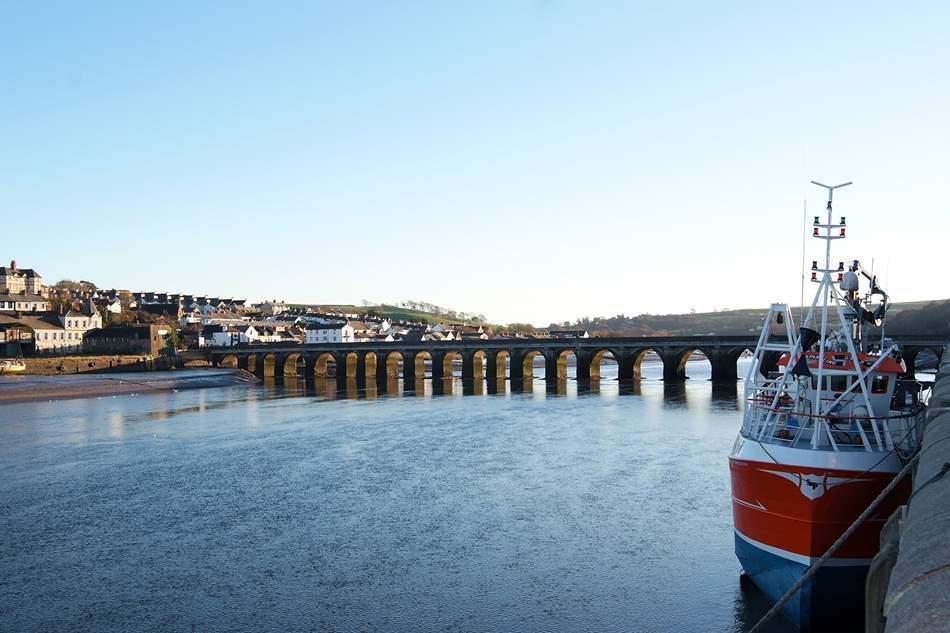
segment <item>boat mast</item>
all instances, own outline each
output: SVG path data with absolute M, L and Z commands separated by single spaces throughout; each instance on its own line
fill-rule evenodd
M 825 188 L 828 192 L 828 198 L 826 207 L 827 215 L 827 221 L 825 225 L 819 228 L 824 228 L 824 235 L 819 234 L 816 236 L 826 241 L 826 255 L 822 281 L 819 290 L 822 294 L 822 315 L 820 331 L 817 381 L 818 379 L 818 394 L 823 388 L 823 369 L 825 361 L 825 349 L 827 329 L 829 292 L 832 284 L 830 268 L 831 264 L 830 252 L 831 248 L 831 241 L 840 236 L 832 236 L 832 211 L 833 193 L 836 189 L 851 185 L 852 181 L 833 186 L 829 186 L 816 181 L 810 181 L 815 185 Z M 817 404 L 817 412 L 819 416 L 824 414 L 822 401 L 819 397 Z

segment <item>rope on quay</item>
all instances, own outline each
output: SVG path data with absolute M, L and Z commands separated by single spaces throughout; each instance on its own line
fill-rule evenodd
M 877 507 L 907 474 L 920 458 L 921 453 L 919 450 L 904 466 L 870 504 L 838 538 L 819 559 L 814 562 L 805 573 L 759 621 L 747 633 L 757 633 L 774 615 L 780 611 L 789 600 L 816 574 L 819 569 L 841 546 L 874 511 Z

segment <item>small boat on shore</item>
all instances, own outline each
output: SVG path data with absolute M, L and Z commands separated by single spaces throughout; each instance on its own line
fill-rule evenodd
M 26 366 L 22 358 L 17 358 L 13 359 L 0 359 L 0 375 L 17 374 L 24 372 L 26 370 Z
M 918 449 L 922 433 L 923 413 L 920 384 L 908 377 L 898 347 L 882 335 L 888 297 L 873 275 L 865 271 L 859 261 L 831 263 L 831 243 L 846 236 L 845 216 L 832 223 L 832 193 L 837 188 L 815 183 L 828 189 L 827 220 L 814 216 L 813 237 L 824 240 L 825 258 L 823 268 L 814 260 L 810 277 L 819 287 L 798 331 L 788 304 L 773 304 L 768 311 L 746 379 L 742 425 L 729 458 L 736 553 L 746 574 L 770 600 L 778 603 L 806 572 L 879 496 Z M 860 627 L 863 614 L 864 584 L 870 561 L 878 551 L 881 528 L 892 512 L 909 498 L 910 482 L 907 477 L 895 487 L 865 522 L 856 527 L 840 547 L 783 607 L 783 613 L 802 630 L 849 630 Z M 870 326 L 880 329 L 872 343 Z M 876 295 L 881 303 L 872 310 L 870 304 Z M 862 278 L 869 288 L 862 295 Z

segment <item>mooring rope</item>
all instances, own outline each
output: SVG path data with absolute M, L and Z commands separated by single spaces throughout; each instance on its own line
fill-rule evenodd
M 870 504 L 838 538 L 819 559 L 814 562 L 805 573 L 759 621 L 747 633 L 756 633 L 777 613 L 781 610 L 788 601 L 792 599 L 801 588 L 816 574 L 819 569 L 841 546 L 874 511 L 877 507 L 893 490 L 918 460 L 921 454 L 917 452 L 904 466 Z

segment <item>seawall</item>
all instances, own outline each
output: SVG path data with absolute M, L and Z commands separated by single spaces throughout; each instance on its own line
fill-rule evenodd
M 945 350 L 931 397 L 920 457 L 914 476 L 913 492 L 908 504 L 892 516 L 882 535 L 882 551 L 874 561 L 885 570 L 892 565 L 889 576 L 882 574 L 877 578 L 878 586 L 874 587 L 873 574 L 868 581 L 869 609 L 873 611 L 871 600 L 876 592 L 880 618 L 868 618 L 867 630 L 877 632 L 883 629 L 886 633 L 950 632 L 950 345 Z
M 26 366 L 25 375 L 67 375 L 72 374 L 147 371 L 172 369 L 174 362 L 168 359 L 126 354 L 127 355 L 80 355 L 58 356 L 28 356 L 23 359 Z

